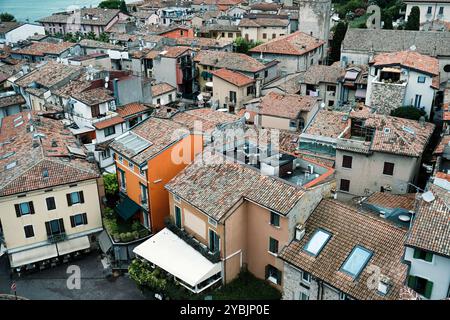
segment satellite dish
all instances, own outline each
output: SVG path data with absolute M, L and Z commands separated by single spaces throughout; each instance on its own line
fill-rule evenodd
M 410 48 L 411 51 L 416 51 L 417 49 L 418 48 L 414 45 L 413 44 Z
M 108 88 L 108 82 L 105 82 L 104 87 L 107 88 Z
M 105 82 L 109 82 L 109 76 L 106 76 L 105 78 Z
M 245 112 L 244 115 L 245 119 L 248 120 L 250 119 L 250 113 L 249 112 Z

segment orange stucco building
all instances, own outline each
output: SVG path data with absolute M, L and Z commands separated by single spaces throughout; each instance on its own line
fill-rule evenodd
M 201 135 L 191 134 L 185 127 L 170 120 L 155 118 L 149 118 L 143 122 L 115 140 L 110 146 L 115 153 L 114 158 L 117 170 L 117 177 L 123 201 L 127 201 L 132 205 L 125 208 L 124 216 L 119 212 L 124 219 L 132 218 L 137 219 L 154 234 L 164 228 L 164 220 L 169 214 L 169 202 L 168 193 L 164 186 L 194 159 L 195 155 L 201 152 L 203 148 L 203 139 Z

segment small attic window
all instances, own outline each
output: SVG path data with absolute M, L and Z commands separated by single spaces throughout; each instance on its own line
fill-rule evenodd
M 385 134 L 389 134 L 391 130 L 390 129 L 389 127 L 384 127 L 383 131 Z
M 43 172 L 43 176 L 44 178 L 48 178 L 49 176 L 49 174 L 48 169 L 44 169 Z
M 13 168 L 17 165 L 17 161 L 14 161 L 10 163 L 5 166 L 5 169 L 8 170 L 9 170 Z
M 14 127 L 18 127 L 24 123 L 25 122 L 21 121 L 17 123 L 14 125 Z
M 13 151 L 11 152 L 9 152 L 2 155 L 0 157 L 1 160 L 8 158 L 14 155 L 16 153 Z
M 52 147 L 58 147 L 58 145 L 56 141 L 54 139 L 51 144 Z
M 23 119 L 22 116 L 20 116 L 16 118 L 15 117 L 14 122 L 20 121 L 19 120 Z

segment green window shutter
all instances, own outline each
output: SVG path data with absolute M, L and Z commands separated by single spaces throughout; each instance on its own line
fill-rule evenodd
M 414 249 L 414 253 L 413 257 L 414 259 L 418 259 L 420 256 L 420 252 L 421 250 L 416 248 Z
M 425 257 L 425 261 L 430 262 L 431 262 L 433 258 L 433 254 L 429 252 L 427 252 Z
M 408 287 L 413 288 L 411 289 L 415 289 L 416 279 L 416 277 L 414 276 L 409 275 L 408 278 Z
M 433 287 L 433 282 L 429 281 L 428 280 L 426 286 L 424 296 L 429 299 L 431 296 L 432 291 Z

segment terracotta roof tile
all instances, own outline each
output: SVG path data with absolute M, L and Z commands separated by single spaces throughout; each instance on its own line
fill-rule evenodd
M 346 113 L 334 111 L 329 111 L 322 108 L 317 114 L 308 127 L 303 131 L 307 134 L 332 138 L 337 138 L 345 129 L 349 124 L 348 120 L 343 120 Z
M 385 192 L 376 192 L 367 198 L 365 202 L 371 204 L 377 205 L 386 208 L 402 208 L 408 210 L 413 210 L 415 201 L 415 193 L 404 195 L 398 195 Z
M 5 97 L 0 97 L 0 108 L 3 107 L 5 107 L 17 105 L 21 105 L 25 104 L 25 99 L 19 94 L 13 94 L 15 95 L 3 96 Z
M 291 210 L 304 194 L 303 190 L 270 176 L 261 175 L 259 171 L 249 166 L 234 162 L 219 154 L 212 154 L 207 152 L 198 155 L 193 163 L 188 166 L 165 186 L 168 190 L 215 219 L 220 220 L 236 204 L 245 198 L 285 215 Z
M 232 71 L 224 68 L 211 72 L 213 75 L 218 77 L 234 85 L 239 87 L 248 85 L 255 82 L 256 81 L 252 78 L 247 76 L 241 73 Z
M 415 51 L 400 51 L 398 52 L 384 53 L 376 55 L 369 63 L 370 64 L 381 67 L 384 66 L 400 66 L 424 72 L 435 76 L 439 75 L 439 63 L 436 58 L 421 54 Z
M 13 50 L 12 53 L 15 54 L 29 55 L 38 56 L 43 56 L 47 54 L 58 55 L 71 48 L 75 46 L 76 44 L 69 42 L 60 42 L 56 43 L 42 42 L 33 42 L 32 44 L 26 47 L 18 49 Z
M 435 185 L 431 185 L 430 190 L 433 193 L 435 200 L 428 202 L 421 200 L 406 241 L 406 245 L 419 248 L 436 253 L 437 254 L 450 257 L 450 195 L 448 191 Z
M 300 242 L 295 240 L 282 250 L 279 257 L 298 268 L 310 273 L 315 277 L 357 299 L 364 300 L 385 300 L 398 299 L 400 290 L 405 280 L 407 267 L 402 261 L 406 231 L 378 218 L 361 214 L 354 208 L 333 200 L 322 200 L 305 223 L 306 233 Z M 341 271 L 341 267 L 357 244 L 374 253 L 367 264 L 356 279 Z M 303 248 L 318 228 L 331 233 L 331 237 L 317 256 L 313 256 L 305 252 Z M 377 287 L 372 289 L 367 285 L 369 277 L 373 275 L 372 267 L 380 268 L 381 275 L 390 280 L 391 286 L 386 296 L 377 293 Z
M 169 84 L 165 82 L 161 82 L 154 85 L 151 88 L 152 93 L 152 97 L 156 97 L 161 95 L 175 90 L 176 92 L 176 88 Z
M 151 109 L 147 106 L 141 103 L 136 102 L 134 103 L 130 103 L 126 105 L 118 107 L 117 107 L 116 111 L 122 118 L 126 118 L 134 115 L 151 111 Z
M 75 138 L 61 121 L 40 116 L 35 112 L 24 112 L 1 119 L 0 132 L 0 196 L 10 195 L 80 181 L 97 178 L 100 174 L 97 165 L 89 162 L 81 157 L 70 152 L 68 147 L 80 149 L 81 153 L 87 153 L 86 149 L 78 144 Z M 42 176 L 45 169 L 48 173 L 48 177 Z M 32 125 L 34 130 L 29 132 Z
M 285 19 L 269 18 L 257 18 L 253 19 L 247 18 L 242 18 L 239 23 L 238 27 L 287 27 L 289 24 L 289 20 Z
M 255 53 L 268 53 L 290 55 L 302 55 L 315 49 L 323 45 L 324 41 L 317 39 L 302 32 L 298 31 L 291 34 L 273 39 L 250 50 L 250 52 Z
M 113 95 L 112 91 L 102 87 L 103 88 L 96 88 L 89 90 L 87 90 L 82 92 L 78 92 L 71 94 L 72 97 L 90 106 L 106 102 L 111 101 L 115 99 Z
M 274 92 L 270 92 L 261 99 L 259 110 L 258 113 L 263 115 L 267 115 L 286 118 L 291 119 L 295 119 L 299 116 L 300 112 L 307 112 L 311 111 L 318 102 L 318 98 L 310 96 L 303 96 L 291 94 L 281 94 Z
M 122 117 L 118 116 L 114 116 L 105 120 L 100 121 L 93 124 L 94 127 L 99 130 L 104 129 L 108 127 L 114 126 L 114 125 L 122 123 L 125 121 Z
M 201 65 L 212 66 L 218 68 L 227 68 L 235 71 L 248 72 L 258 72 L 268 67 L 261 62 L 247 55 L 239 53 L 218 51 L 206 50 L 202 50 L 197 53 L 194 59 L 194 61 Z
M 173 116 L 172 120 L 187 127 L 190 131 L 196 129 L 194 125 L 196 122 L 201 123 L 203 132 L 208 132 L 212 131 L 222 124 L 231 123 L 238 121 L 240 117 L 226 112 L 216 111 L 209 108 L 202 108 L 200 109 L 195 109 L 177 113 Z

